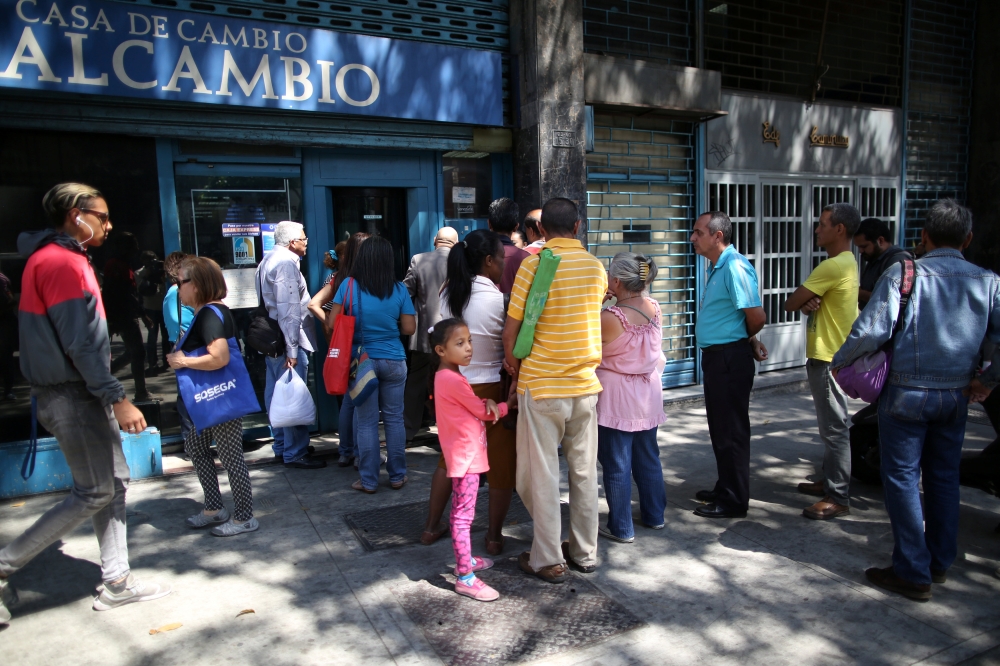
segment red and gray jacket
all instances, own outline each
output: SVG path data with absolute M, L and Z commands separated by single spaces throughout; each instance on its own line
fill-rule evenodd
M 125 389 L 110 371 L 111 350 L 105 312 L 97 279 L 83 247 L 72 238 L 53 229 L 42 232 L 24 232 L 18 237 L 18 251 L 29 258 L 23 273 L 19 317 L 20 339 L 20 366 L 23 375 L 33 387 L 50 386 L 74 382 L 84 382 L 88 390 L 106 405 L 116 402 L 125 396 Z

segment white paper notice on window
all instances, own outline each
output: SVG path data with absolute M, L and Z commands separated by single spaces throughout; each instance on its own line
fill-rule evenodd
M 249 268 L 245 269 L 228 269 L 222 271 L 227 287 L 227 295 L 222 302 L 230 309 L 253 308 L 258 306 L 258 300 L 255 287 L 255 280 L 256 268 Z
M 474 204 L 476 201 L 476 188 L 472 187 L 453 187 L 453 203 L 465 203 Z

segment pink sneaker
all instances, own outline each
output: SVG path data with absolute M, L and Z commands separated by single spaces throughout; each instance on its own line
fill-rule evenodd
M 476 564 L 472 567 L 471 572 L 476 572 L 486 570 L 492 568 L 494 565 L 494 561 L 488 558 L 480 557 L 476 556 Z M 456 570 L 456 576 L 458 572 L 456 564 L 452 563 L 451 567 Z
M 455 585 L 455 590 L 458 594 L 472 598 L 479 601 L 489 602 L 498 599 L 500 595 L 496 590 L 486 584 L 476 576 L 471 585 L 467 585 L 460 580 L 456 580 Z

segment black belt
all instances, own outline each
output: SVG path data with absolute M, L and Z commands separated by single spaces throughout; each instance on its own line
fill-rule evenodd
M 732 342 L 723 344 L 713 345 L 702 348 L 703 353 L 719 351 L 729 348 L 745 345 L 749 343 L 749 337 Z

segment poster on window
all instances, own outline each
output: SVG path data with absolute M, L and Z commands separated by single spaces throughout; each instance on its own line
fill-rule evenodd
M 238 236 L 232 238 L 234 262 L 236 264 L 243 264 L 256 265 L 256 258 L 254 240 L 253 236 Z
M 475 204 L 476 200 L 476 187 L 453 187 L 452 190 L 453 195 L 452 198 L 453 203 L 464 204 Z
M 230 309 L 249 308 L 254 308 L 258 306 L 258 299 L 255 286 L 256 269 L 245 268 L 247 269 L 227 269 L 222 271 L 227 288 L 227 295 L 222 302 Z
M 267 223 L 261 225 L 262 251 L 263 253 L 267 253 L 273 249 L 275 244 L 275 233 L 277 224 Z

